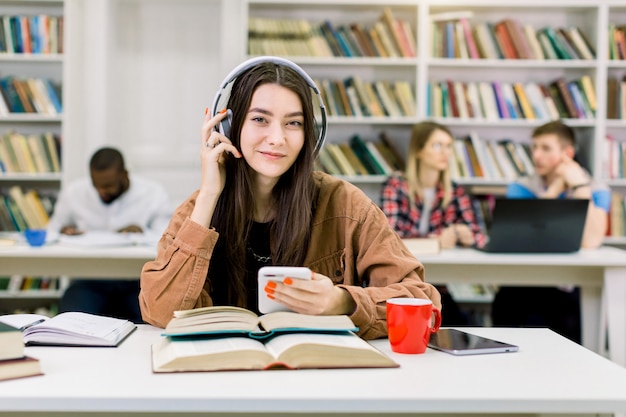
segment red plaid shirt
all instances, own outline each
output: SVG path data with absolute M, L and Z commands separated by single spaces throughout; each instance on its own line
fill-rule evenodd
M 423 203 L 418 197 L 413 208 L 409 203 L 408 181 L 402 175 L 394 174 L 384 183 L 381 192 L 381 207 L 388 219 L 389 223 L 402 238 L 426 237 L 419 233 L 420 218 L 423 208 Z M 446 208 L 441 207 L 444 192 L 442 187 L 438 186 L 433 207 L 430 214 L 429 225 L 427 235 L 433 234 L 438 235 L 447 227 L 453 224 L 466 224 L 474 234 L 476 246 L 481 247 L 486 243 L 486 237 L 477 220 L 470 197 L 461 186 L 453 184 L 453 191 L 451 200 Z

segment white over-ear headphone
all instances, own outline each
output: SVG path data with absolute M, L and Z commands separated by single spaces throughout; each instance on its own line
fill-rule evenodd
M 317 154 L 322 147 L 326 138 L 327 124 L 327 116 L 325 106 L 319 89 L 313 80 L 303 69 L 293 62 L 283 58 L 272 56 L 259 56 L 248 60 L 240 64 L 230 72 L 222 82 L 214 99 L 211 112 L 212 116 L 216 115 L 218 111 L 218 105 L 220 109 L 225 107 L 225 103 L 221 103 L 220 100 L 227 100 L 230 94 L 231 83 L 240 75 L 247 70 L 261 63 L 268 62 L 286 66 L 292 69 L 305 79 L 310 88 L 314 91 L 318 99 L 321 116 L 321 123 L 317 124 L 318 136 L 313 154 Z M 230 127 L 232 119 L 232 112 L 229 111 L 228 116 L 224 119 L 220 125 L 220 132 L 226 136 L 230 135 Z M 225 98 L 221 97 L 225 94 Z

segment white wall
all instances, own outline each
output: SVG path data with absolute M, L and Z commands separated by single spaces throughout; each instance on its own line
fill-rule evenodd
M 244 56 L 241 26 L 242 15 L 241 2 L 189 0 L 67 0 L 66 13 L 68 20 L 68 52 L 65 64 L 66 75 L 64 139 L 65 181 L 86 175 L 88 161 L 93 151 L 104 145 L 115 146 L 122 150 L 132 173 L 152 178 L 164 184 L 175 202 L 181 201 L 199 186 L 200 165 L 198 156 L 200 127 L 206 107 L 210 107 L 221 80 Z

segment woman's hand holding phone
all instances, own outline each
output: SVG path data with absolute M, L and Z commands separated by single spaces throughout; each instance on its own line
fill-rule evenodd
M 259 311 L 264 314 L 273 311 L 293 311 L 304 314 L 319 315 L 327 315 L 350 314 L 354 311 L 355 303 L 351 296 L 347 291 L 335 286 L 331 279 L 324 275 L 310 271 L 308 268 L 292 267 L 265 267 L 260 269 L 258 277 L 259 283 Z

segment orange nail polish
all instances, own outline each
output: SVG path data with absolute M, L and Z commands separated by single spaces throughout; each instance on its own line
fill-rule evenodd
M 285 278 L 283 282 L 284 282 L 285 285 L 291 285 L 293 284 L 293 280 L 290 278 Z
M 276 288 L 276 283 L 273 281 L 269 281 L 266 286 L 267 288 L 271 288 L 272 289 Z
M 276 291 L 272 288 L 269 288 L 267 285 L 264 289 L 267 294 L 272 294 Z
M 228 112 L 227 111 L 227 109 L 225 108 L 221 110 L 220 113 L 221 114 Z
M 267 294 L 267 296 L 268 298 L 273 300 L 274 298 L 274 296 L 270 294 Z
M 205 107 L 205 116 L 208 112 L 208 107 Z

